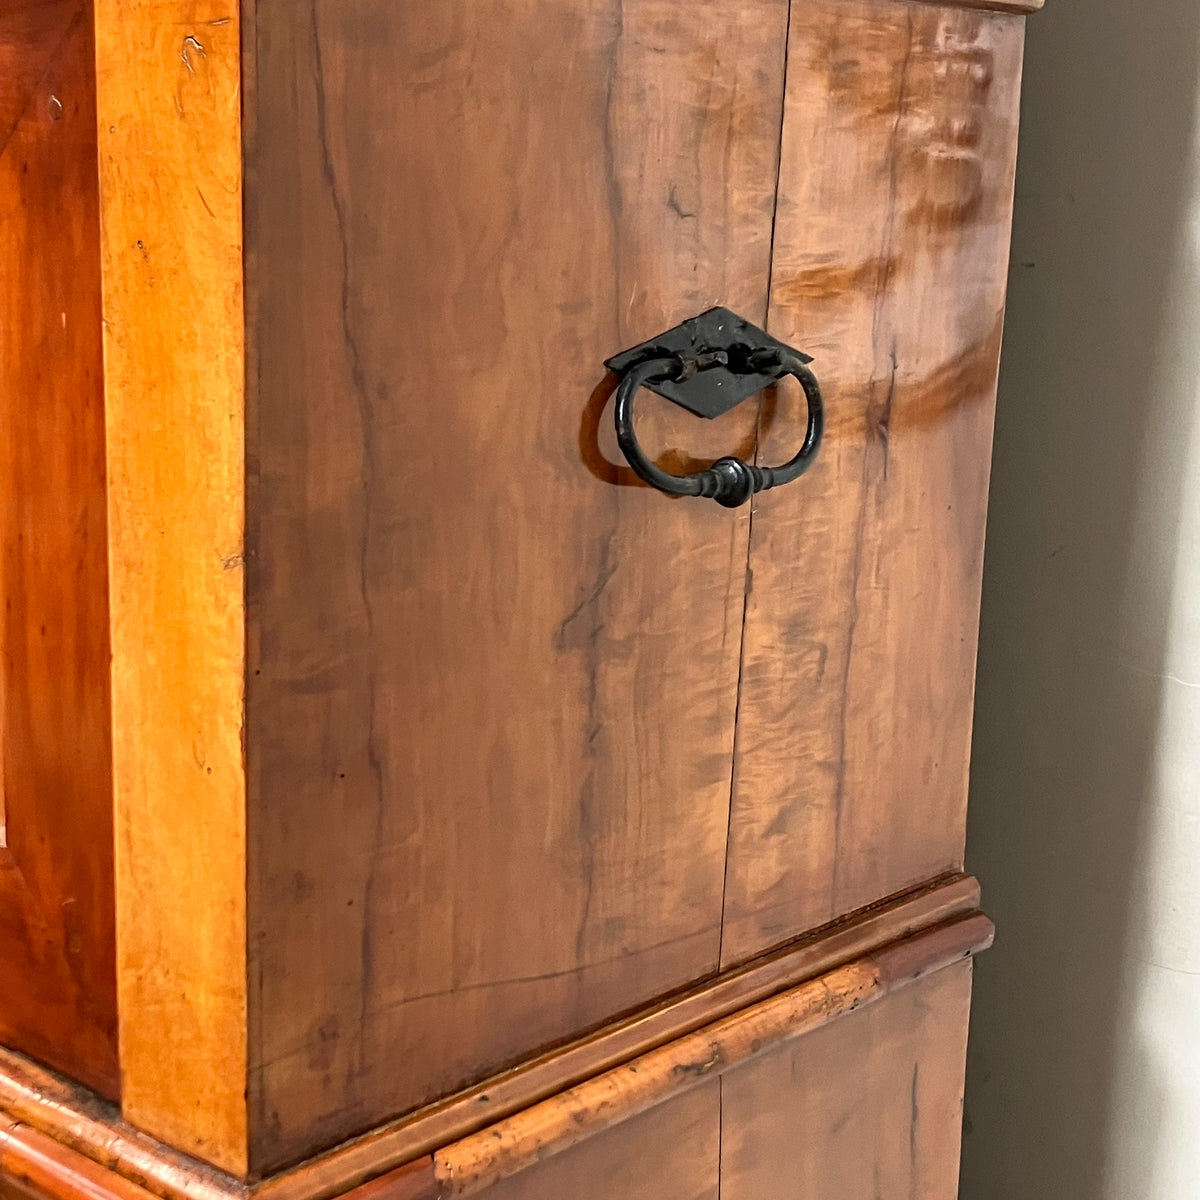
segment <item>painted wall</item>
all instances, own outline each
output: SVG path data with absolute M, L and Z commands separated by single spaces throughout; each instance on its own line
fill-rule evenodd
M 1200 1196 L 1200 131 L 1200 4 L 1189 0 L 1047 0 L 1046 11 L 1030 20 L 1023 145 L 989 537 L 973 772 L 969 865 L 983 879 L 986 906 L 999 925 L 998 947 L 979 964 L 968 1083 L 962 1200 L 1197 1200 Z

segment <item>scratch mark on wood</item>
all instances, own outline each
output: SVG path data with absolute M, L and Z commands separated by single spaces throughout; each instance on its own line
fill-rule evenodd
M 180 58 L 187 71 L 191 74 L 195 74 L 195 69 L 189 55 L 189 50 L 193 50 L 202 58 L 206 57 L 205 48 L 194 35 L 189 34 L 183 40 L 180 53 Z

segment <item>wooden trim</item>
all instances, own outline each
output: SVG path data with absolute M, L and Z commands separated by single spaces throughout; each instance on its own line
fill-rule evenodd
M 355 1188 L 351 1193 L 344 1193 L 345 1200 L 438 1200 L 442 1193 L 442 1186 L 439 1181 L 433 1155 L 427 1155 L 419 1159 L 389 1172 Z
M 123 1121 L 116 1106 L 15 1052 L 0 1048 L 0 1123 L 6 1121 L 45 1136 L 54 1145 L 61 1147 L 64 1154 L 80 1156 L 98 1165 L 112 1179 L 125 1179 L 169 1200 L 242 1200 L 246 1193 L 240 1182 L 135 1130 Z
M 760 1039 L 775 1020 L 782 1038 L 791 1037 L 875 997 L 907 978 L 929 973 L 965 944 L 973 952 L 990 939 L 990 925 L 977 913 L 979 886 L 968 876 L 950 876 L 810 936 L 409 1119 L 385 1127 L 272 1179 L 250 1186 L 138 1133 L 122 1120 L 115 1107 L 12 1052 L 0 1051 L 0 1111 L 73 1157 L 95 1162 L 106 1178 L 127 1181 L 164 1200 L 327 1200 L 348 1194 L 358 1200 L 418 1200 L 448 1186 L 452 1195 L 512 1163 L 479 1159 L 478 1148 L 496 1140 L 509 1147 L 516 1128 L 529 1122 L 549 1140 L 539 1154 L 557 1152 L 561 1113 L 578 1111 L 579 1095 L 600 1097 L 614 1086 L 632 1113 L 668 1097 L 669 1091 L 630 1094 L 621 1079 L 649 1071 L 667 1055 L 688 1054 L 720 1037 L 724 1056 L 706 1072 L 734 1064 L 743 1021 L 754 1021 Z
M 237 1174 L 247 1166 L 247 1076 L 245 784 L 241 738 L 244 680 L 244 401 L 239 4 L 221 0 L 194 18 L 174 0 L 98 0 L 95 4 L 108 448 L 120 1051 L 124 1116 L 153 1135 Z
M 52 1197 L 58 1200 L 154 1200 L 151 1193 L 40 1133 L 17 1123 L 0 1123 L 0 1192 L 6 1199 Z
M 919 3 L 934 4 L 942 7 L 955 8 L 968 8 L 1013 15 L 1027 15 L 1039 11 L 1043 8 L 1045 0 L 914 0 Z

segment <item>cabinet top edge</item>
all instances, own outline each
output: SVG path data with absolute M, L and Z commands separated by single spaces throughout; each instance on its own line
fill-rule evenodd
M 1045 0 L 914 0 L 919 3 L 939 5 L 943 7 L 973 9 L 1008 15 L 1027 15 L 1035 13 L 1043 8 Z

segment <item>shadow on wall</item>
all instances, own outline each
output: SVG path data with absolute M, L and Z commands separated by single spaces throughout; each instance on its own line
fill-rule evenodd
M 1164 371 L 1200 378 L 1182 323 L 1200 331 L 1200 293 L 1184 317 L 1169 298 L 1188 235 L 1188 196 L 1195 170 L 1193 125 L 1200 74 L 1200 5 L 1179 0 L 1051 0 L 1029 23 L 1024 122 L 1008 322 L 1001 384 L 983 618 L 968 858 L 999 931 L 996 949 L 979 961 L 968 1078 L 962 1200 L 1117 1200 L 1152 1197 L 1154 1104 L 1147 1106 L 1132 1154 L 1146 1155 L 1144 1188 L 1114 1187 L 1111 1176 L 1117 1072 L 1135 1071 L 1141 1088 L 1164 1087 L 1121 1046 L 1128 965 L 1138 954 L 1139 869 L 1153 816 L 1155 758 L 1186 457 L 1194 390 L 1163 383 Z

